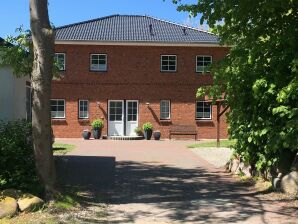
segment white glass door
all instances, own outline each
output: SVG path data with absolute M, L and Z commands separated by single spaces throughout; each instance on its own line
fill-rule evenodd
M 138 101 L 136 100 L 127 100 L 126 103 L 126 135 L 129 136 L 134 136 L 136 135 L 134 130 L 135 130 L 136 127 L 138 127 Z
M 108 113 L 109 111 L 108 118 L 109 116 L 108 131 L 108 135 L 111 136 L 123 136 L 124 134 L 124 101 L 122 100 L 110 100 L 109 103 L 109 108 Z

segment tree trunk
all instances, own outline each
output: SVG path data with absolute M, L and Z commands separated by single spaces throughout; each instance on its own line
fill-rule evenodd
M 46 200 L 52 200 L 55 191 L 56 177 L 52 148 L 52 134 L 51 125 L 50 108 L 51 86 L 53 66 L 54 46 L 54 32 L 49 22 L 48 9 L 48 0 L 30 0 L 30 23 L 32 35 L 33 47 L 33 54 L 34 58 L 33 63 L 33 67 L 31 79 L 32 85 L 32 117 L 33 139 L 35 158 L 37 171 L 39 178 L 45 189 L 45 196 Z

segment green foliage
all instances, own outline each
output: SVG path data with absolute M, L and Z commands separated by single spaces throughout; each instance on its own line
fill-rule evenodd
M 103 120 L 99 119 L 95 119 L 97 120 L 94 120 L 91 124 L 93 130 L 95 130 L 102 129 L 104 126 Z
M 286 0 L 282 1 L 278 0 L 241 1 L 237 0 L 200 0 L 195 4 L 189 5 L 181 3 L 184 1 L 173 1 L 179 5 L 178 10 L 189 11 L 193 16 L 202 13 L 201 23 L 206 22 L 220 36 L 221 44 L 231 46 L 229 54 L 224 60 L 213 63 L 211 69 L 214 82 L 213 86 L 202 87 L 197 91 L 197 96 L 208 94 L 210 98 L 215 99 L 221 98 L 224 91 L 226 101 L 230 108 L 228 115 L 230 137 L 237 140 L 234 150 L 247 162 L 261 171 L 274 167 L 280 167 L 284 157 L 292 158 L 298 149 L 298 37 L 298 11 L 298 1 Z M 292 163 L 290 158 L 288 164 Z
M 69 152 L 70 152 L 75 149 L 75 145 L 70 144 L 56 143 L 56 142 L 54 143 L 52 149 L 53 147 L 54 154 L 61 154 L 63 155 Z
M 134 130 L 134 132 L 135 132 L 137 136 L 143 136 L 143 133 L 141 128 L 140 127 L 136 127 Z
M 153 125 L 149 122 L 147 122 L 143 124 L 143 129 L 144 131 L 151 130 L 153 129 Z
M 23 26 L 15 30 L 19 33 L 17 37 L 9 36 L 6 40 L 6 42 L 10 43 L 9 45 L 5 46 L 0 46 L 1 58 L 0 62 L 0 66 L 4 66 L 8 65 L 12 66 L 14 75 L 18 77 L 25 75 L 30 75 L 32 71 L 33 59 L 32 54 L 29 54 L 30 48 L 32 48 L 32 44 L 27 40 L 30 36 L 31 32 L 28 30 L 23 30 Z
M 8 43 L 10 43 L 5 46 L 0 46 L 0 55 L 1 57 L 0 62 L 0 66 L 7 66 L 7 65 L 11 66 L 13 70 L 13 74 L 17 77 L 31 75 L 33 66 L 33 57 L 32 48 L 33 48 L 31 40 L 30 42 L 31 30 L 24 30 L 22 26 L 15 31 L 19 34 L 16 36 L 8 36 L 5 41 Z M 53 73 L 53 78 L 61 78 L 61 74 L 59 72 L 59 68 L 61 65 L 58 61 L 54 60 Z
M 31 124 L 25 121 L 18 121 L 6 123 L 2 122 L 0 124 L 0 189 L 13 188 L 21 190 L 28 191 L 32 193 L 41 193 L 41 188 L 39 184 L 36 172 L 34 159 L 32 139 L 32 131 Z

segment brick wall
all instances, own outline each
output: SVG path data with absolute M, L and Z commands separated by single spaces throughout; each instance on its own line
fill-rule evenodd
M 139 100 L 139 126 L 148 121 L 152 122 L 155 130 L 160 130 L 163 138 L 168 138 L 168 132 L 171 124 L 187 124 L 196 125 L 199 138 L 216 138 L 216 106 L 213 106 L 211 121 L 195 121 L 195 94 L 198 87 L 204 85 L 212 84 L 212 79 L 210 75 L 204 75 L 195 72 L 196 55 L 212 55 L 214 61 L 221 59 L 227 52 L 227 48 L 212 47 L 214 48 L 190 47 L 165 47 L 131 46 L 95 46 L 73 45 L 56 45 L 56 52 L 62 52 L 66 53 L 66 70 L 63 74 L 63 78 L 59 81 L 53 81 L 52 94 L 52 98 L 66 99 L 66 120 L 52 120 L 53 129 L 56 137 L 81 137 L 82 130 L 89 127 L 90 122 L 97 118 L 101 118 L 105 120 L 105 127 L 102 134 L 107 134 L 107 114 L 108 100 Z M 90 53 L 106 53 L 108 56 L 108 72 L 89 72 L 89 57 Z M 177 72 L 174 73 L 160 72 L 160 54 L 173 54 L 177 55 Z M 160 121 L 160 100 L 171 100 L 171 121 Z M 78 119 L 78 99 L 89 100 L 89 120 L 82 120 Z M 221 129 L 221 138 L 227 138 L 227 125 L 225 121 L 225 116 L 222 116 Z M 151 103 L 148 109 L 146 102 Z

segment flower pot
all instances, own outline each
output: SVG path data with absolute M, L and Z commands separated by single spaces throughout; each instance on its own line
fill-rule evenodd
M 102 129 L 93 129 L 93 135 L 94 139 L 100 139 L 101 135 Z
M 153 134 L 155 140 L 160 140 L 161 135 L 160 131 L 155 131 Z
M 87 130 L 84 130 L 82 134 L 83 138 L 86 140 L 90 139 L 91 135 L 91 132 Z
M 146 140 L 150 140 L 152 135 L 152 130 L 144 130 L 144 136 Z

